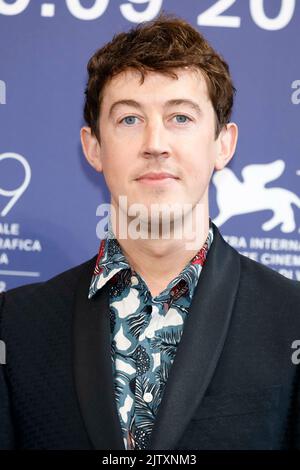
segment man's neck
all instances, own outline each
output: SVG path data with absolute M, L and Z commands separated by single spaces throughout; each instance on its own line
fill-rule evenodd
M 165 289 L 170 282 L 178 275 L 197 253 L 201 248 L 205 242 L 208 235 L 209 227 L 209 218 L 207 214 L 193 239 L 184 236 L 179 239 L 174 239 L 174 233 L 171 233 L 170 239 L 151 239 L 150 237 L 146 239 L 141 238 L 135 239 L 129 238 L 123 239 L 118 237 L 118 229 L 115 233 L 123 252 L 132 268 L 144 279 L 151 293 L 152 297 L 156 296 Z

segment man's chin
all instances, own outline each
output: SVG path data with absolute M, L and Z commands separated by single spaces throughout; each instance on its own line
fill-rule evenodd
M 137 218 L 144 223 L 151 220 L 155 222 L 156 218 L 161 221 L 164 219 L 170 220 L 174 220 L 187 215 L 193 211 L 194 204 L 181 198 L 181 200 L 178 194 L 175 195 L 161 198 L 149 198 L 144 195 L 131 197 L 124 195 L 118 197 L 118 203 L 113 205 L 117 205 L 117 215 L 131 219 L 135 219 Z

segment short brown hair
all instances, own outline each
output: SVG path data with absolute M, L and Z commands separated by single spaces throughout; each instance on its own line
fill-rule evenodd
M 229 122 L 232 110 L 234 95 L 236 91 L 231 78 L 228 65 L 220 55 L 214 50 L 203 36 L 186 21 L 173 15 L 163 13 L 150 22 L 140 24 L 132 28 L 127 32 L 122 32 L 113 36 L 112 40 L 94 53 L 87 64 L 88 80 L 85 92 L 84 119 L 100 142 L 98 131 L 98 123 L 103 90 L 106 83 L 113 77 L 129 68 L 137 69 L 141 74 L 141 83 L 143 83 L 146 71 L 156 71 L 177 78 L 174 69 L 189 66 L 200 70 L 205 78 L 210 98 L 215 111 L 216 121 L 216 138 L 223 127 Z

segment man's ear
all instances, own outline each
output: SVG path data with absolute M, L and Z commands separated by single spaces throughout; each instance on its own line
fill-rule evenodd
M 90 165 L 98 172 L 102 172 L 102 168 L 101 151 L 100 145 L 95 135 L 91 131 L 91 127 L 82 127 L 80 131 L 81 142 L 82 146 L 83 152 Z
M 233 156 L 235 151 L 237 142 L 238 134 L 238 127 L 235 123 L 231 122 L 225 125 L 222 129 L 217 139 L 218 141 L 218 151 L 215 163 L 215 170 L 222 170 L 226 166 Z

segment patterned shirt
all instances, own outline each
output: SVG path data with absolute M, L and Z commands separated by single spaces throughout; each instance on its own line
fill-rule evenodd
M 101 242 L 94 273 L 90 284 L 89 299 L 109 281 L 109 298 L 111 333 L 111 347 L 112 369 L 115 387 L 115 396 L 122 432 L 125 450 L 135 450 L 148 448 L 152 430 L 163 393 L 183 330 L 191 300 L 209 249 L 213 240 L 213 229 L 210 221 L 209 234 L 203 246 L 177 277 L 173 279 L 159 295 L 153 298 L 144 280 L 130 265 L 123 253 L 120 244 L 111 232 Z

